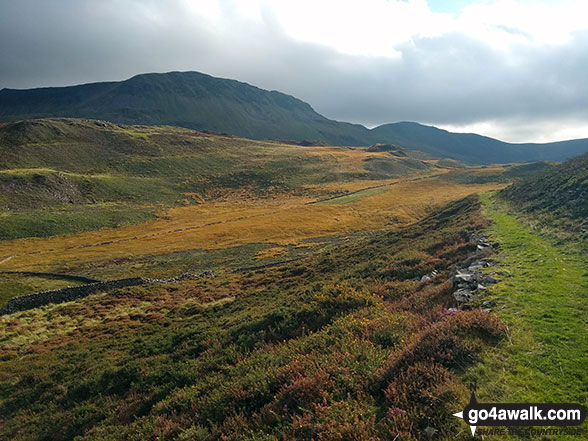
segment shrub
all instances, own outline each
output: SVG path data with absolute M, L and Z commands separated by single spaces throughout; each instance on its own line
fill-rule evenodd
M 306 376 L 300 373 L 296 374 L 294 378 L 288 378 L 287 383 L 283 385 L 276 397 L 279 404 L 295 411 L 304 408 L 309 408 L 312 403 L 322 403 L 326 402 L 328 390 L 333 387 L 333 383 L 328 373 L 324 369 L 320 369 L 310 376 Z
M 506 328 L 504 324 L 494 315 L 481 310 L 475 310 L 461 312 L 454 315 L 448 315 L 441 320 L 429 326 L 413 336 L 407 345 L 400 350 L 393 353 L 386 365 L 379 373 L 380 387 L 389 384 L 398 374 L 412 365 L 423 362 L 430 362 L 439 363 L 446 367 L 461 367 L 471 360 L 477 349 L 476 340 L 483 339 L 495 339 L 503 336 Z
M 402 439 L 420 438 L 427 427 L 432 427 L 441 432 L 450 434 L 455 422 L 449 405 L 455 402 L 466 394 L 466 390 L 448 370 L 438 363 L 426 362 L 418 362 L 403 371 L 388 385 L 384 392 L 389 408 L 386 418 L 383 422 L 383 426 L 387 432 Z
M 313 405 L 309 412 L 295 417 L 284 435 L 285 440 L 292 440 L 351 441 L 379 441 L 375 423 L 376 419 L 375 408 L 365 401 L 361 401 L 353 400 L 338 401 L 325 405 L 320 403 Z

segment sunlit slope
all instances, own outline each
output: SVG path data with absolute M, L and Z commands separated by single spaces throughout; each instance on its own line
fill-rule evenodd
M 299 439 L 344 440 L 423 440 L 433 426 L 440 440 L 472 440 L 462 422 L 450 415 L 467 404 L 468 390 L 453 375 L 471 364 L 486 341 L 492 349 L 505 334 L 505 327 L 492 314 L 479 310 L 454 313 L 446 309 L 454 304 L 450 274 L 477 246 L 468 239 L 486 223 L 473 196 L 432 213 L 414 225 L 333 246 L 305 259 L 272 268 L 248 272 L 218 272 L 216 277 L 204 277 L 171 284 L 155 283 L 93 295 L 79 301 L 43 307 L 0 317 L 0 438 L 23 440 L 165 440 L 250 440 Z M 439 276 L 422 283 L 413 280 L 435 269 Z
M 423 159 L 422 154 L 406 151 L 401 158 L 385 152 L 370 152 L 365 148 L 327 147 L 322 146 L 310 147 L 274 142 L 256 141 L 171 127 L 123 126 L 97 121 L 73 119 L 54 119 L 18 122 L 0 127 L 0 206 L 4 208 L 0 218 L 0 239 L 47 236 L 140 223 L 166 207 L 198 204 L 236 194 L 264 197 L 280 194 L 309 195 L 319 197 L 333 195 L 322 185 L 394 178 L 411 174 L 428 174 L 438 170 L 437 161 Z

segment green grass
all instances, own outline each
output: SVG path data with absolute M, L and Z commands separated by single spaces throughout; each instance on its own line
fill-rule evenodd
M 478 380 L 480 392 L 477 399 L 486 402 L 577 402 L 588 397 L 588 262 L 585 255 L 577 251 L 584 249 L 571 243 L 557 244 L 529 228 L 521 219 L 508 210 L 508 206 L 495 196 L 483 195 L 485 213 L 493 222 L 489 230 L 491 240 L 500 244 L 499 267 L 495 269 L 507 271 L 511 275 L 491 288 L 487 298 L 495 298 L 497 302 L 496 312 L 510 327 L 510 337 L 488 352 L 481 363 L 466 376 L 465 381 Z
M 530 213 L 538 213 L 552 217 L 552 219 L 563 218 L 571 219 L 576 221 L 575 231 L 580 234 L 580 225 L 588 216 L 588 152 L 560 164 L 531 175 L 527 178 L 505 189 L 500 193 L 503 198 L 511 201 Z
M 6 212 L 0 215 L 0 240 L 6 240 L 29 237 L 47 237 L 96 230 L 102 228 L 111 228 L 140 223 L 155 216 L 156 208 L 137 207 L 110 203 L 103 204 L 79 205 L 67 205 L 58 207 L 22 210 L 15 212 Z

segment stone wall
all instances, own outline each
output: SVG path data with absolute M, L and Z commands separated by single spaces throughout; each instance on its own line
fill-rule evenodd
M 199 274 L 185 273 L 179 276 L 168 279 L 154 279 L 142 277 L 128 278 L 102 282 L 97 282 L 79 286 L 60 289 L 29 294 L 13 298 L 0 308 L 0 315 L 9 314 L 55 303 L 62 303 L 71 301 L 86 297 L 92 294 L 130 286 L 134 286 L 149 283 L 174 283 L 183 281 L 188 279 L 208 277 L 215 277 L 215 273 L 209 269 Z M 72 278 L 91 280 L 80 276 L 69 276 Z M 44 274 L 48 275 L 52 273 L 30 273 L 35 275 Z M 12 273 L 25 274 L 27 272 L 14 272 Z
M 104 292 L 115 289 L 149 283 L 150 279 L 139 277 L 129 278 L 102 282 L 92 283 L 80 286 L 72 287 L 30 294 L 14 298 L 8 301 L 0 310 L 0 315 L 9 314 L 19 311 L 27 310 L 52 303 L 61 303 L 76 300 L 98 292 Z

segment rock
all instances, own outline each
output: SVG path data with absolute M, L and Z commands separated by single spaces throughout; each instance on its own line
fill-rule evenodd
M 453 293 L 453 295 L 455 299 L 458 303 L 464 303 L 470 301 L 474 296 L 471 290 L 467 289 L 459 289 Z
M 478 283 L 477 288 L 475 289 L 482 291 L 484 291 L 488 289 L 483 285 Z
M 494 284 L 498 283 L 498 280 L 491 276 L 492 275 L 488 275 L 484 277 L 483 282 L 484 283 L 487 285 L 490 284 Z
M 481 306 L 484 308 L 485 307 L 492 307 L 496 306 L 496 302 L 493 300 L 486 300 L 484 301 L 483 301 Z
M 475 271 L 483 268 L 483 266 L 477 263 L 473 263 L 475 264 L 471 264 L 468 268 L 469 271 Z
M 489 266 L 489 264 L 487 261 L 483 260 L 476 260 L 469 265 L 468 270 L 471 271 L 475 271 Z
M 468 304 L 463 304 L 462 306 L 462 310 L 472 310 L 472 306 Z
M 473 290 L 477 288 L 478 283 L 480 280 L 480 274 L 472 272 L 467 269 L 462 269 L 458 270 L 453 279 L 454 287 L 457 289 L 461 289 L 461 288 Z
M 454 281 L 458 283 L 461 282 L 469 283 L 473 281 L 474 279 L 474 273 L 466 269 L 460 269 L 462 270 L 458 270 L 454 277 Z
M 419 279 L 417 277 L 417 281 L 424 282 L 429 280 L 433 278 L 438 275 L 438 271 L 437 270 L 433 270 L 431 273 L 424 275 Z

